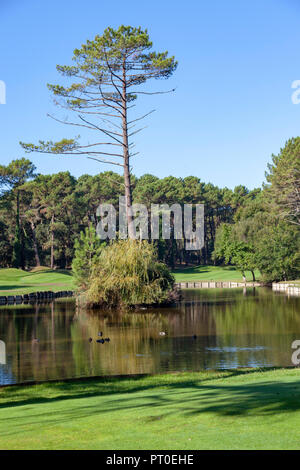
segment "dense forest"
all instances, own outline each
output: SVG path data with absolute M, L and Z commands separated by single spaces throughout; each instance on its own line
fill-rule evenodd
M 231 189 L 218 187 L 210 183 L 205 183 L 197 176 L 178 178 L 172 176 L 161 178 L 148 174 L 138 177 L 132 176 L 132 186 L 133 202 L 146 204 L 204 203 L 205 208 L 205 244 L 201 251 L 187 251 L 184 247 L 184 240 L 160 240 L 156 242 L 159 258 L 173 268 L 179 264 L 235 264 L 241 271 L 259 269 L 266 280 L 296 279 L 300 274 L 300 137 L 288 141 L 278 155 L 274 155 L 266 173 L 266 184 L 261 188 L 250 190 L 241 185 Z M 27 269 L 36 266 L 45 265 L 54 268 L 70 268 L 72 263 L 75 242 L 86 227 L 97 224 L 96 210 L 100 203 L 112 203 L 117 209 L 119 196 L 124 195 L 124 179 L 119 174 L 109 171 L 92 176 L 85 174 L 77 179 L 67 171 L 49 175 L 38 174 L 34 165 L 28 159 L 22 158 L 12 161 L 9 165 L 0 167 L 0 266 Z

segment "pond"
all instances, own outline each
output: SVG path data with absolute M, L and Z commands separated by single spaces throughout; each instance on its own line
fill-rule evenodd
M 220 369 L 246 367 L 291 366 L 292 341 L 300 338 L 300 298 L 292 297 L 263 288 L 250 289 L 217 289 L 185 290 L 183 301 L 171 308 L 141 309 L 127 314 L 110 311 L 80 311 L 76 309 L 74 299 L 59 299 L 50 303 L 0 307 L 0 385 L 33 381 L 90 376 L 149 373 L 150 374 L 174 371 L 197 371 L 203 369 Z M 103 337 L 111 339 L 103 344 L 95 342 Z M 104 332 L 100 338 L 97 332 Z

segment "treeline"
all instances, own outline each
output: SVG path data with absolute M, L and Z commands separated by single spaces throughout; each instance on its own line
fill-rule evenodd
M 24 269 L 41 265 L 63 268 L 70 268 L 74 254 L 74 243 L 86 226 L 95 225 L 97 208 L 100 203 L 111 203 L 118 209 L 119 197 L 124 195 L 123 177 L 113 172 L 104 172 L 95 176 L 83 175 L 76 180 L 68 171 L 50 175 L 35 175 L 36 169 L 30 161 L 23 159 L 11 161 L 8 166 L 0 168 L 2 194 L 0 200 L 0 267 L 20 267 Z M 217 227 L 223 222 L 232 223 L 237 210 L 247 202 L 254 200 L 261 191 L 258 189 L 250 192 L 245 186 L 237 186 L 233 191 L 227 188 L 219 188 L 211 184 L 206 184 L 196 177 L 177 178 L 170 176 L 163 179 L 147 174 L 139 178 L 132 177 L 134 202 L 142 203 L 148 206 L 152 204 L 166 204 L 203 203 L 205 207 L 205 247 L 200 251 L 193 252 L 184 250 L 184 242 L 180 240 L 159 240 L 158 245 L 159 258 L 173 268 L 177 263 L 191 263 L 206 264 L 211 263 Z
M 177 264 L 200 264 L 223 263 L 236 265 L 241 271 L 259 269 L 266 280 L 296 279 L 300 277 L 300 138 L 289 140 L 277 156 L 273 155 L 266 175 L 267 183 L 261 188 L 249 190 L 244 186 L 238 186 L 233 190 L 202 182 L 198 177 L 177 178 L 172 176 L 161 178 L 148 174 L 132 178 L 133 202 L 142 203 L 149 207 L 153 204 L 205 204 L 205 245 L 200 251 L 186 251 L 183 240 L 158 240 L 157 244 L 159 259 L 173 268 Z M 86 174 L 77 179 L 68 172 L 46 175 L 36 174 L 36 167 L 28 160 L 20 159 L 11 162 L 8 166 L 0 166 L 0 266 L 28 268 L 44 265 L 54 268 L 70 268 L 74 254 L 74 244 L 86 227 L 97 224 L 96 212 L 100 203 L 111 203 L 118 209 L 119 197 L 124 195 L 124 181 L 122 176 L 113 172 L 103 172 L 93 176 Z
M 275 281 L 300 279 L 300 137 L 289 140 L 279 154 L 272 156 L 272 163 L 268 165 L 266 176 L 267 183 L 254 199 L 246 201 L 234 214 L 233 223 L 224 223 L 217 229 L 214 255 L 215 259 L 222 262 L 234 264 L 242 273 L 249 269 L 254 274 L 254 269 L 259 269 L 265 281 Z

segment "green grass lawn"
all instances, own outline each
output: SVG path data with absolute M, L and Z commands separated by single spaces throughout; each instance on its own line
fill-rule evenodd
M 0 389 L 0 449 L 144 449 L 148 450 L 163 449 L 300 449 L 300 371 L 296 369 L 276 369 L 278 370 L 182 373 L 140 378 L 99 380 L 44 384 L 25 387 L 10 387 Z
M 23 271 L 20 269 L 9 268 L 7 269 L 0 269 L 0 295 L 19 295 L 32 292 L 43 291 L 51 291 L 55 292 L 65 290 L 74 290 L 74 281 L 71 272 L 66 270 L 52 270 L 48 268 L 43 268 L 29 272 Z
M 71 271 L 65 270 L 53 270 L 44 267 L 28 272 L 12 268 L 0 269 L 0 295 L 19 295 L 32 292 L 41 291 L 48 291 L 75 290 L 74 281 Z M 195 267 L 178 269 L 173 272 L 177 281 L 191 281 L 204 280 L 227 281 L 242 281 L 241 273 L 233 267 L 228 266 L 224 267 L 212 266 L 199 266 Z M 247 273 L 247 280 L 252 280 L 251 273 Z M 258 279 L 260 273 L 255 272 Z
M 214 281 L 243 281 L 242 274 L 235 267 L 231 266 L 197 266 L 195 267 L 183 268 L 174 270 L 173 273 L 177 282 L 182 281 L 205 281 L 209 280 Z M 247 271 L 246 276 L 247 281 L 252 281 L 252 274 Z M 258 270 L 256 270 L 255 273 L 256 280 L 259 280 L 260 274 Z
M 288 284 L 292 286 L 300 287 L 300 280 L 293 280 L 289 281 L 282 281 L 280 282 Z

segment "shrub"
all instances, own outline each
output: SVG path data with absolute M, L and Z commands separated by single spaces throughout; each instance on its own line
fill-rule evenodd
M 157 261 L 157 255 L 154 246 L 146 241 L 127 240 L 110 243 L 101 253 L 94 263 L 89 285 L 84 297 L 88 305 L 100 305 L 114 307 L 127 306 L 141 304 L 145 304 L 164 303 L 168 298 L 169 294 L 173 289 L 175 280 L 166 265 Z

